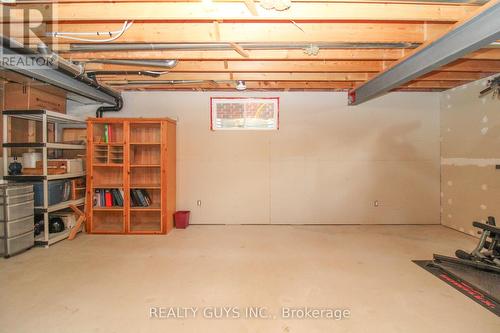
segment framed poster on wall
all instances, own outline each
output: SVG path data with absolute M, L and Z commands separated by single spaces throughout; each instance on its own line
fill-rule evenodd
M 210 99 L 211 107 L 211 129 L 216 131 L 221 130 L 275 130 L 279 129 L 279 97 L 250 97 L 246 98 L 232 97 L 213 97 Z

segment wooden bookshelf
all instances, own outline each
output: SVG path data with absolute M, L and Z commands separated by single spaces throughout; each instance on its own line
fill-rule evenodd
M 173 227 L 173 214 L 175 210 L 175 185 L 176 122 L 167 118 L 90 118 L 88 122 L 87 192 L 88 204 L 87 229 L 90 233 L 103 234 L 167 234 Z M 106 197 L 110 198 L 111 194 L 111 199 L 106 205 Z

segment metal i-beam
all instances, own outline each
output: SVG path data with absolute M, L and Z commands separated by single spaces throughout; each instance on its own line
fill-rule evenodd
M 479 8 L 479 9 L 470 16 L 457 23 L 447 32 L 437 39 L 424 43 L 410 54 L 397 62 L 371 79 L 349 92 L 348 101 L 349 105 L 357 105 L 377 97 L 455 60 L 486 45 L 493 43 L 500 38 L 500 0 L 493 0 Z
M 74 78 L 58 71 L 45 64 L 39 64 L 33 67 L 27 66 L 13 67 L 15 66 L 5 66 L 3 58 L 11 56 L 18 58 L 19 54 L 7 48 L 1 46 L 0 53 L 2 57 L 0 60 L 0 67 L 4 67 L 4 68 L 31 78 L 47 83 L 78 95 L 83 96 L 102 103 L 106 103 L 111 105 L 115 105 L 116 101 L 114 97 L 101 91 Z M 27 58 L 37 56 L 31 55 L 21 55 Z

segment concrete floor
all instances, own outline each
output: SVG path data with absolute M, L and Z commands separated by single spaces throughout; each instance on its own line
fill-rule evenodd
M 474 238 L 440 226 L 193 226 L 186 230 L 176 230 L 168 236 L 113 236 L 81 235 L 74 241 L 65 241 L 47 249 L 37 248 L 7 260 L 0 259 L 0 332 L 107 332 L 233 332 L 385 332 L 427 332 L 499 332 L 500 322 L 497 317 L 414 264 L 410 260 L 431 258 L 433 252 L 452 254 L 457 247 L 472 248 L 475 242 Z M 297 307 L 349 309 L 352 317 L 338 321 L 326 319 L 282 319 L 281 307 Z M 236 307 L 243 318 L 247 306 L 264 306 L 270 319 L 207 319 L 214 308 L 223 306 Z M 149 319 L 150 307 L 195 307 L 199 309 L 195 319 Z

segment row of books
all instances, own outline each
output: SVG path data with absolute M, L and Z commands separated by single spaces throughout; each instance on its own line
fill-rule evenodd
M 124 199 L 124 194 L 123 190 L 119 189 L 97 189 L 94 191 L 93 204 L 94 207 L 123 207 Z M 152 204 L 152 200 L 147 190 L 143 189 L 130 189 L 131 206 L 136 207 L 147 207 Z
M 124 197 L 123 190 L 115 189 L 97 189 L 94 191 L 93 204 L 94 207 L 115 207 L 113 206 L 123 207 Z
M 132 189 L 134 190 L 130 190 L 131 204 L 132 206 L 141 207 L 147 207 L 151 205 L 152 203 L 151 197 L 150 197 L 148 192 L 144 189 Z

